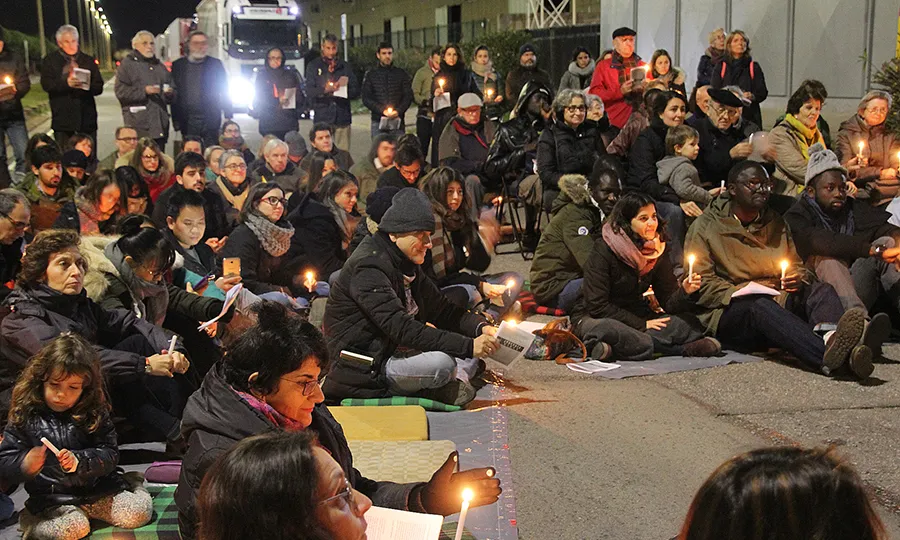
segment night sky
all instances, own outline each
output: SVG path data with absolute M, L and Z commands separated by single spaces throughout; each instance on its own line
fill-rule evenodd
M 159 35 L 176 17 L 188 17 L 193 15 L 198 0 L 102 0 L 98 3 L 103 7 L 112 28 L 113 36 L 119 47 L 128 47 L 132 36 L 139 30 L 145 29 Z M 36 35 L 38 31 L 36 0 L 0 0 L 0 4 L 4 9 L 0 10 L 0 26 L 17 30 Z M 45 32 L 51 40 L 56 29 L 63 24 L 63 1 L 69 1 L 70 21 L 77 26 L 76 0 L 42 0 L 45 23 Z

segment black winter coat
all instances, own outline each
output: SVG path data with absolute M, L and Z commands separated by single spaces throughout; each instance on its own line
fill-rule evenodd
M 204 322 L 213 318 L 221 312 L 224 302 L 218 298 L 200 296 L 189 292 L 172 284 L 167 284 L 169 302 L 166 313 L 173 313 L 183 316 L 192 321 Z M 132 310 L 134 303 L 134 296 L 131 290 L 121 277 L 108 273 L 104 273 L 109 285 L 102 298 L 98 300 L 101 308 L 109 310 L 121 309 L 126 310 Z M 223 320 L 227 324 L 233 309 Z
M 333 272 L 340 270 L 347 258 L 347 253 L 342 244 L 343 240 L 342 235 L 334 216 L 326 205 L 320 202 L 311 194 L 305 194 L 298 205 L 287 218 L 297 231 L 291 240 L 291 248 L 286 256 L 290 260 L 289 267 L 300 269 L 313 268 L 320 280 L 326 280 Z
M 191 396 L 184 411 L 182 423 L 182 433 L 188 447 L 183 459 L 180 478 L 175 494 L 180 532 L 185 540 L 194 539 L 196 532 L 196 500 L 203 477 L 217 458 L 242 439 L 255 435 L 274 431 L 279 429 L 260 413 L 249 406 L 224 379 L 224 367 L 219 363 L 208 372 L 199 390 Z M 307 428 L 315 433 L 319 442 L 340 465 L 352 486 L 370 498 L 377 506 L 421 512 L 425 512 L 423 508 L 409 507 L 410 494 L 419 484 L 398 484 L 390 482 L 379 482 L 365 478 L 353 467 L 352 456 L 341 427 L 325 406 L 320 404 L 316 406 L 312 414 L 312 424 Z
M 697 78 L 695 87 L 698 88 L 706 85 L 710 85 L 712 78 L 712 74 L 715 67 L 711 57 L 707 54 L 701 56 L 697 69 Z
M 220 239 L 228 235 L 231 229 L 227 220 L 225 207 L 222 198 L 217 194 L 205 188 L 200 194 L 204 200 L 204 213 L 206 228 L 201 243 L 210 238 L 216 238 Z M 162 231 L 168 231 L 166 218 L 170 199 L 177 193 L 184 191 L 184 187 L 177 182 L 161 193 L 154 204 L 152 215 L 152 221 Z
M 18 121 L 24 121 L 24 110 L 20 100 L 30 91 L 31 81 L 24 62 L 21 57 L 5 47 L 0 54 L 0 82 L 6 77 L 10 77 L 15 85 L 16 89 L 15 95 L 11 99 L 0 101 L 0 123 Z
M 845 212 L 850 211 L 854 213 L 855 231 L 853 235 L 839 234 L 828 229 L 821 223 L 809 201 L 802 195 L 783 216 L 788 225 L 798 253 L 804 261 L 813 256 L 824 256 L 838 259 L 851 264 L 858 258 L 868 257 L 870 249 L 875 241 L 883 237 L 891 237 L 900 246 L 900 229 L 887 221 L 892 216 L 880 207 L 872 207 L 867 202 L 848 197 L 845 203 Z
M 501 124 L 491 144 L 484 170 L 485 176 L 496 182 L 505 181 L 512 182 L 532 173 L 534 161 L 537 157 L 537 143 L 544 126 L 543 119 L 535 120 L 527 113 L 527 104 L 531 96 L 543 90 L 550 96 L 553 91 L 537 82 L 531 82 L 514 107 L 515 118 Z
M 416 187 L 417 183 L 410 184 L 401 174 L 398 167 L 392 167 L 379 176 L 376 186 L 376 190 L 384 187 L 396 187 L 401 189 L 409 187 Z M 419 176 L 419 180 L 423 177 L 426 171 L 423 166 Z
M 299 122 L 299 115 L 304 106 L 303 87 L 300 75 L 297 71 L 289 67 L 274 69 L 267 67 L 257 73 L 255 85 L 254 113 L 259 120 L 259 130 L 260 134 L 278 133 L 298 130 Z M 281 94 L 288 88 L 296 88 L 296 107 L 292 109 L 282 108 L 276 93 Z M 320 121 L 317 115 L 316 121 Z
M 328 64 L 320 57 L 310 62 L 306 69 L 306 95 L 312 108 L 316 122 L 325 122 L 337 127 L 345 127 L 350 125 L 352 120 L 350 101 L 360 96 L 360 86 L 353 69 L 351 65 L 339 59 L 335 59 L 335 67 L 333 72 L 329 72 Z M 334 97 L 333 93 L 325 93 L 326 85 L 330 82 L 337 82 L 343 75 L 349 79 L 347 84 L 348 98 Z
M 724 132 L 717 128 L 709 118 L 705 118 L 692 125 L 698 130 L 700 150 L 694 164 L 697 169 L 702 184 L 706 187 L 719 187 L 721 181 L 726 180 L 730 170 L 740 159 L 736 160 L 731 157 L 730 150 L 739 143 L 747 140 L 752 133 L 759 130 L 758 126 L 746 120 L 742 121 L 740 129 L 733 126 Z
M 80 51 L 74 57 L 77 67 L 91 71 L 90 90 L 75 89 L 68 86 L 67 81 L 70 71 L 70 59 L 60 51 L 50 52 L 42 61 L 41 76 L 41 86 L 49 95 L 52 117 L 51 127 L 57 132 L 73 132 L 92 133 L 98 130 L 95 96 L 102 94 L 104 81 L 94 58 Z
M 379 62 L 378 66 L 367 71 L 364 77 L 362 85 L 362 102 L 371 112 L 372 122 L 380 121 L 384 110 L 389 106 L 399 113 L 399 117 L 402 121 L 413 100 L 412 82 L 410 77 L 405 70 L 392 65 L 383 67 Z
M 679 204 L 680 199 L 671 186 L 660 184 L 658 177 L 657 162 L 666 156 L 665 141 L 668 128 L 659 117 L 651 118 L 650 126 L 640 133 L 632 147 L 629 156 L 630 165 L 626 179 L 626 187 L 631 190 L 640 191 L 651 195 L 655 200 Z
M 536 81 L 548 88 L 555 88 L 548 73 L 540 68 L 528 68 L 518 65 L 508 73 L 505 83 L 506 103 L 516 103 L 524 86 L 531 81 Z
M 242 282 L 245 288 L 258 295 L 290 288 L 291 283 L 290 276 L 284 276 L 287 259 L 287 254 L 280 257 L 274 257 L 265 251 L 255 233 L 245 224 L 240 224 L 230 235 L 221 253 L 222 258 L 237 257 L 241 259 L 241 270 Z M 216 274 L 221 275 L 221 264 Z
M 710 85 L 714 88 L 724 88 L 725 86 L 736 85 L 744 91 L 752 94 L 752 104 L 748 107 L 743 107 L 743 118 L 752 122 L 758 126 L 762 126 L 762 117 L 760 105 L 769 96 L 764 74 L 759 64 L 746 56 L 736 60 L 731 59 L 726 55 L 713 69 Z M 753 66 L 751 74 L 751 62 Z M 722 75 L 724 65 L 724 76 Z
M 204 120 L 204 126 L 207 131 L 218 131 L 222 123 L 222 117 L 231 118 L 233 113 L 227 75 L 221 61 L 208 55 L 203 61 L 197 64 L 193 64 L 185 57 L 177 59 L 172 63 L 171 74 L 174 85 L 178 91 L 171 107 L 172 118 L 175 125 L 175 130 L 179 130 L 188 125 L 188 119 L 193 115 L 200 115 Z M 204 96 L 202 108 L 193 110 L 184 98 L 188 87 L 199 84 Z M 189 71 L 192 66 L 200 68 L 200 81 L 189 81 Z
M 608 120 L 605 116 L 601 123 L 585 121 L 574 130 L 559 119 L 542 131 L 538 144 L 537 151 L 538 173 L 545 190 L 559 191 L 559 179 L 566 174 L 575 174 L 590 175 L 595 161 L 600 155 L 605 154 L 605 148 L 600 135 L 604 124 L 608 125 Z
M 418 266 L 411 262 L 391 241 L 387 234 L 380 232 L 363 240 L 344 266 L 339 278 L 332 286 L 322 325 L 335 363 L 325 384 L 324 391 L 329 401 L 336 402 L 348 397 L 385 397 L 390 396 L 384 373 L 385 362 L 401 347 L 419 351 L 441 351 L 453 357 L 468 358 L 473 354 L 473 338 L 479 335 L 486 319 L 452 304 Z M 360 353 L 375 359 L 371 366 L 364 366 L 339 359 L 342 350 Z M 418 314 L 409 316 L 403 275 L 416 276 L 410 286 L 412 297 L 418 307 Z M 432 323 L 436 328 L 426 326 L 426 322 Z
M 0 443 L 0 474 L 8 483 L 23 483 L 29 497 L 24 506 L 31 512 L 36 513 L 62 505 L 80 505 L 92 503 L 103 497 L 128 489 L 128 484 L 117 467 L 119 459 L 116 433 L 111 419 L 107 416 L 96 432 L 90 433 L 75 423 L 69 412 L 57 413 L 41 405 L 22 426 L 7 425 Z M 32 448 L 42 446 L 41 437 L 46 438 L 58 448 L 70 450 L 78 460 L 78 466 L 74 473 L 66 473 L 57 460 L 49 452 L 42 470 L 34 478 L 23 475 L 21 468 L 26 455 Z
M 668 254 L 660 256 L 654 268 L 643 277 L 639 277 L 637 270 L 629 266 L 615 254 L 601 237 L 595 241 L 592 252 L 584 268 L 584 279 L 582 287 L 582 296 L 575 304 L 573 317 L 576 321 L 586 316 L 596 319 L 614 319 L 640 331 L 646 330 L 646 321 L 660 317 L 650 309 L 647 301 L 643 294 L 651 285 L 657 299 L 668 315 L 690 310 L 690 300 L 679 285 L 674 273 Z

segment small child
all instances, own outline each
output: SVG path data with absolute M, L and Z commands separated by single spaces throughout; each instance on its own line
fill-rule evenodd
M 721 189 L 706 190 L 701 186 L 698 172 L 692 161 L 697 158 L 699 151 L 699 133 L 692 127 L 684 124 L 669 129 L 666 138 L 666 157 L 657 162 L 659 183 L 669 184 L 683 202 L 692 202 L 698 205 L 701 209 L 710 203 L 714 197 L 718 195 Z
M 13 390 L 8 423 L 0 443 L 0 478 L 7 482 L 23 482 L 29 497 L 19 520 L 24 539 L 81 539 L 91 534 L 90 519 L 98 519 L 119 527 L 132 529 L 148 524 L 153 512 L 151 495 L 142 487 L 142 481 L 132 482 L 116 469 L 119 458 L 115 430 L 111 421 L 97 354 L 93 347 L 78 335 L 64 333 L 46 345 L 25 366 Z M 55 455 L 41 441 L 45 437 L 59 452 Z

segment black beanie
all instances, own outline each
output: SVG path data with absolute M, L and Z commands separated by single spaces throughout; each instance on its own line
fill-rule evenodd
M 393 197 L 402 189 L 395 186 L 387 186 L 378 189 L 370 194 L 366 197 L 366 213 L 375 223 L 379 223 L 385 213 L 391 205 Z
M 379 224 L 379 230 L 388 233 L 404 233 L 422 231 L 427 231 L 431 233 L 435 232 L 435 220 L 431 203 L 424 193 L 414 188 L 404 188 L 393 197 L 391 206 L 383 215 Z

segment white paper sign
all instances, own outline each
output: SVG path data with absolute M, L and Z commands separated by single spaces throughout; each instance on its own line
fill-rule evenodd
M 516 325 L 503 321 L 500 325 L 496 338 L 500 346 L 496 352 L 488 358 L 503 364 L 508 365 L 525 354 L 533 342 L 535 337 L 534 335 Z
M 347 99 L 348 97 L 348 86 L 346 85 L 341 85 L 333 94 L 334 97 L 337 97 Z
M 283 91 L 283 95 L 280 101 L 281 108 L 287 110 L 296 109 L 296 100 L 297 88 L 285 88 Z
M 449 93 L 446 92 L 438 96 L 435 96 L 433 100 L 433 111 L 436 112 L 451 106 L 451 101 Z
M 204 323 L 198 327 L 198 331 L 202 331 L 216 322 L 226 314 L 235 301 L 239 293 L 243 288 L 243 284 L 239 283 L 227 292 L 226 297 L 221 312 L 214 318 Z
M 83 90 L 90 90 L 91 72 L 85 69 L 79 68 L 73 68 L 73 74 L 79 81 L 79 88 Z

